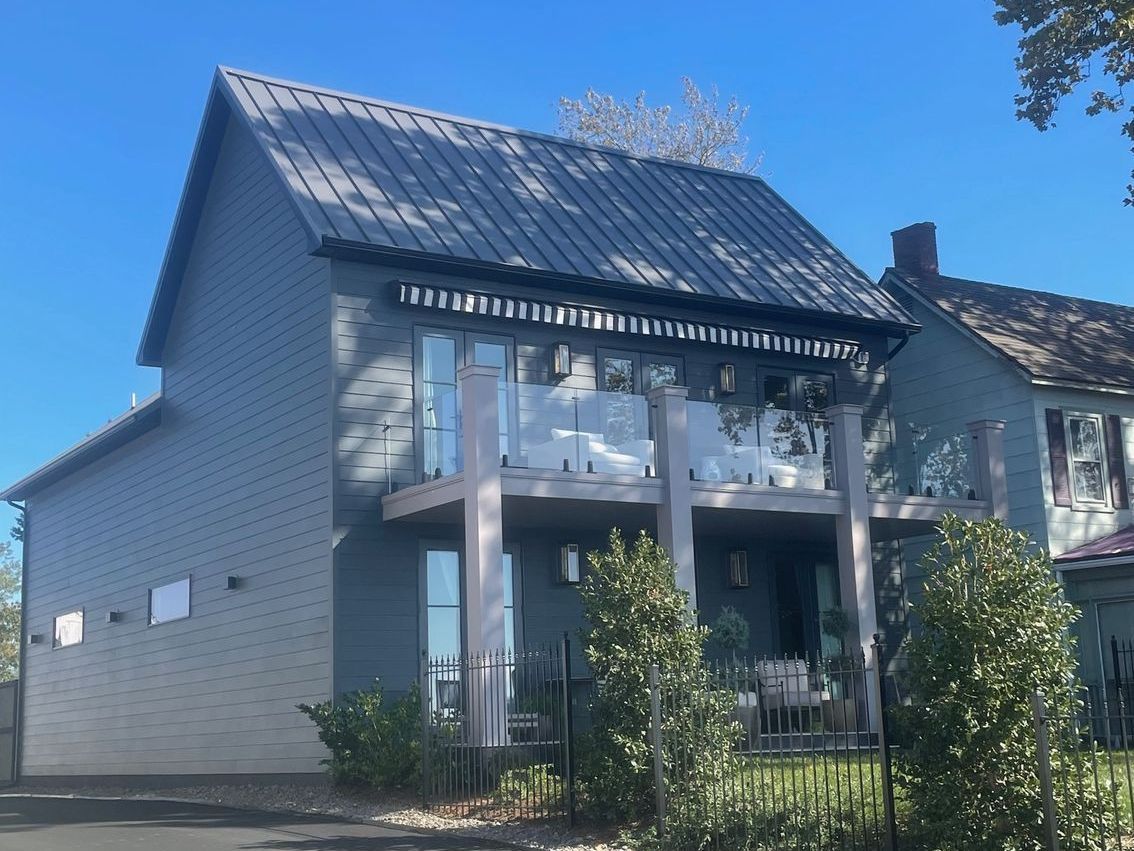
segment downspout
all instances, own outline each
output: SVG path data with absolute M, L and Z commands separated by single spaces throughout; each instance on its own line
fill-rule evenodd
M 908 343 L 912 335 L 907 330 L 894 349 L 890 350 L 887 357 L 887 361 L 892 360 Z
M 17 681 L 17 701 L 14 738 L 13 783 L 18 784 L 22 775 L 22 733 L 24 712 L 26 647 L 28 558 L 29 520 L 26 504 L 21 504 L 13 500 L 7 500 L 8 504 L 21 513 L 23 520 L 23 528 L 21 544 L 21 592 L 19 646 Z

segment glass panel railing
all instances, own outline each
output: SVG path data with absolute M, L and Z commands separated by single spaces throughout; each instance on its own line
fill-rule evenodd
M 456 388 L 437 394 L 426 396 L 422 401 L 423 473 L 428 478 L 452 474 L 463 469 L 462 447 L 460 423 L 460 390 Z
M 691 401 L 687 402 L 690 458 L 694 478 L 705 481 L 769 484 L 780 487 L 821 489 L 831 487 L 833 481 L 828 423 L 823 415 L 722 403 Z
M 656 472 L 654 443 L 650 437 L 647 402 L 644 397 L 629 394 L 527 384 L 513 384 L 508 387 L 510 401 L 508 466 L 546 469 L 645 476 L 647 468 Z
M 928 437 L 914 443 L 914 455 L 916 467 L 916 482 L 912 482 L 915 493 L 927 496 L 964 499 L 976 497 L 976 483 L 972 452 L 972 438 L 967 432 L 935 438 Z

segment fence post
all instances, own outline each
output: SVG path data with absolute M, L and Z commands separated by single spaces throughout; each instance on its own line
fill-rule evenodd
M 1038 770 L 1043 807 L 1045 836 L 1045 848 L 1049 851 L 1059 851 L 1059 843 L 1052 778 L 1045 698 L 1042 692 L 1036 690 L 1032 695 L 1033 719 L 1037 746 Z
M 430 723 L 430 701 L 429 668 L 427 651 L 422 651 L 419 673 L 419 699 L 421 711 L 421 737 L 422 799 L 423 809 L 428 809 L 429 802 L 431 738 Z
M 656 826 L 658 839 L 664 838 L 665 832 L 666 801 L 664 779 L 661 719 L 660 688 L 660 673 L 659 668 L 656 664 L 651 666 L 649 676 L 651 711 L 651 728 L 653 748 L 656 809 Z
M 872 654 L 875 703 L 875 710 L 877 718 L 878 739 L 883 797 L 883 812 L 885 824 L 885 833 L 884 838 L 886 851 L 894 851 L 897 847 L 897 831 L 892 776 L 892 768 L 885 710 L 885 701 L 881 676 L 882 658 L 882 649 L 881 636 L 875 633 L 872 648 Z
M 563 717 L 565 744 L 565 794 L 568 826 L 573 827 L 575 823 L 576 797 L 575 783 L 573 713 L 571 697 L 571 668 L 570 641 L 568 633 L 564 632 L 561 642 L 563 685 Z
M 1111 641 L 1112 663 L 1113 667 L 1116 692 L 1116 696 L 1121 694 L 1122 684 L 1122 676 L 1121 663 L 1118 645 L 1117 637 L 1112 634 Z M 1104 694 L 1105 692 L 1105 676 L 1104 678 Z

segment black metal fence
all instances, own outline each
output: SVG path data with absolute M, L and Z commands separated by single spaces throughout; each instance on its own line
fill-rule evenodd
M 1033 706 L 1037 745 L 1037 770 L 1044 806 L 1045 844 L 1047 851 L 1058 851 L 1062 848 L 1124 849 L 1134 847 L 1134 718 L 1126 702 L 1123 689 L 1118 687 L 1111 701 L 1094 689 L 1084 689 L 1066 705 L 1050 705 L 1042 694 L 1035 695 Z
M 702 683 L 690 683 L 688 673 L 675 676 L 654 668 L 651 672 L 658 831 L 666 846 L 674 848 L 797 848 L 892 849 L 894 830 L 892 787 L 882 708 L 883 695 L 878 660 L 857 655 L 831 659 L 777 658 L 731 661 L 705 666 Z M 705 760 L 706 730 L 715 742 L 730 742 L 713 759 Z M 713 719 L 724 717 L 731 728 L 722 735 L 712 732 Z
M 531 651 L 499 651 L 463 656 L 425 658 L 421 670 L 423 765 L 423 802 L 426 808 L 457 816 L 474 816 L 496 821 L 561 818 L 571 822 L 574 814 L 573 731 L 587 681 L 572 681 L 569 640 L 565 639 L 554 647 Z

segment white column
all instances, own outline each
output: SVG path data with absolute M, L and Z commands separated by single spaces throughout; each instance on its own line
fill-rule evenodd
M 465 555 L 464 568 L 465 651 L 470 656 L 503 650 L 505 642 L 504 616 L 503 547 L 498 392 L 499 368 L 473 364 L 458 370 L 457 376 L 461 394 L 461 418 L 463 458 Z M 469 699 L 469 735 L 471 744 L 487 747 L 506 745 L 506 725 L 504 713 L 504 670 L 502 666 L 487 668 L 482 660 L 472 662 L 466 670 Z
M 687 408 L 688 388 L 665 385 L 648 390 L 647 398 L 653 412 L 655 450 L 657 473 L 664 483 L 663 500 L 657 511 L 658 541 L 669 553 L 676 566 L 676 585 L 687 592 L 690 609 L 696 611 L 697 605 L 691 497 L 689 474 L 690 463 Z
M 870 533 L 869 504 L 866 483 L 866 469 L 862 433 L 863 407 L 855 405 L 843 404 L 828 408 L 826 412 L 831 424 L 832 456 L 836 486 L 845 496 L 845 509 L 836 519 L 837 543 L 842 607 L 856 618 L 858 640 L 864 653 L 869 654 L 874 635 L 878 630 Z
M 973 459 L 976 477 L 977 494 L 980 499 L 989 501 L 991 505 L 992 515 L 1004 521 L 1008 520 L 1008 492 L 1004 452 L 1004 436 L 1005 420 L 981 420 L 968 423 L 967 428 L 973 437 L 975 453 Z

